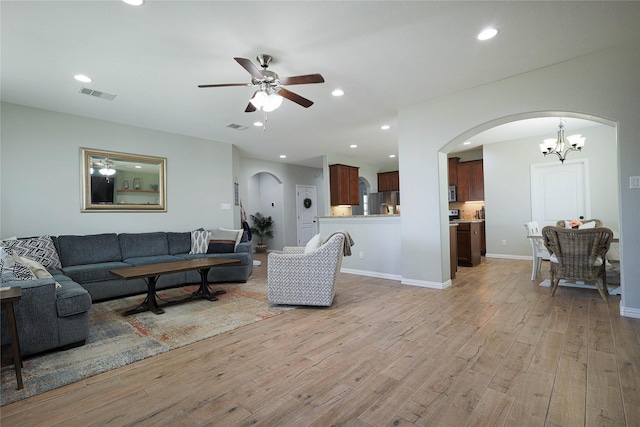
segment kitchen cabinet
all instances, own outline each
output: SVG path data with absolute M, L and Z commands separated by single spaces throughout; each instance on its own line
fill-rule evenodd
M 481 238 L 480 236 L 481 246 L 481 256 L 485 256 L 486 254 L 486 236 L 485 221 L 480 222 L 480 230 Z
M 344 205 L 359 205 L 359 168 L 352 166 L 339 164 L 329 165 L 330 173 L 330 200 L 331 206 Z
M 448 185 L 451 186 L 457 186 L 458 184 L 457 171 L 457 166 L 459 161 L 459 157 L 453 157 L 448 159 Z
M 483 160 L 473 160 L 475 161 L 462 162 L 457 164 L 457 201 L 484 201 L 484 195 Z
M 480 222 L 460 222 L 457 228 L 457 251 L 458 265 L 462 266 L 471 267 L 478 266 L 481 262 L 481 237 Z
M 400 191 L 399 184 L 399 171 L 392 171 L 388 172 L 378 173 L 378 192 L 391 191 Z

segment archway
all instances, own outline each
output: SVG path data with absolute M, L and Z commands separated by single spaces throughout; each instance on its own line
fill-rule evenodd
M 543 157 L 538 146 L 544 135 L 554 136 L 558 123 L 548 118 L 566 118 L 581 119 L 572 122 L 577 128 L 568 129 L 568 133 L 582 133 L 587 135 L 587 144 L 581 153 L 571 153 L 568 159 L 579 159 L 589 163 L 592 206 L 595 216 L 601 217 L 608 228 L 619 230 L 621 212 L 617 189 L 619 186 L 617 156 L 618 147 L 616 123 L 587 114 L 551 111 L 526 113 L 498 118 L 466 131 L 442 147 L 442 152 L 448 153 L 454 151 L 465 141 L 483 140 L 478 135 L 488 133 L 497 128 L 520 123 L 528 127 L 520 136 L 481 146 L 485 175 L 485 191 L 487 242 L 487 257 L 521 259 L 531 259 L 530 247 L 524 236 L 523 223 L 531 220 L 532 205 L 531 194 L 531 165 L 559 163 L 556 156 Z M 617 255 L 617 243 L 612 246 L 612 257 Z M 536 121 L 543 122 L 543 129 L 534 125 Z M 440 190 L 446 193 L 448 188 L 444 187 Z
M 268 250 L 274 250 L 281 249 L 284 245 L 284 226 L 284 207 L 283 182 L 276 176 L 267 172 L 261 172 L 253 175 L 247 179 L 247 200 L 243 202 L 243 206 L 249 217 L 249 224 L 252 225 L 250 215 L 260 212 L 263 216 L 271 216 L 273 220 L 273 228 L 274 238 L 266 242 Z

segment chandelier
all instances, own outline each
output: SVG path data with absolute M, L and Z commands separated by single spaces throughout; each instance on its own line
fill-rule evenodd
M 106 158 L 103 164 L 103 166 L 98 172 L 102 175 L 108 177 L 113 175 L 117 172 L 116 171 L 112 162 L 107 158 Z
M 558 156 L 560 160 L 563 164 L 568 153 L 574 151 L 581 151 L 584 146 L 586 138 L 579 134 L 575 134 L 567 137 L 566 140 L 564 135 L 565 129 L 561 119 L 557 133 L 557 139 L 552 138 L 546 139 L 539 145 L 543 155 L 546 156 L 550 154 L 554 154 Z

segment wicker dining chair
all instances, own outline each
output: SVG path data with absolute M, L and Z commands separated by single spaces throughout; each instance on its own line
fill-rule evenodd
M 613 237 L 613 233 L 610 229 L 601 227 L 589 229 L 569 229 L 562 227 L 555 227 L 547 226 L 542 229 L 543 240 L 546 247 L 551 254 L 550 262 L 551 268 L 551 293 L 553 297 L 561 279 L 576 281 L 593 282 L 604 301 L 607 301 L 608 292 L 606 278 L 605 258 Z
M 591 222 L 595 222 L 595 227 L 593 228 L 599 228 L 603 226 L 603 224 L 601 220 L 597 219 L 588 219 L 584 220 L 579 220 L 583 225 Z M 557 227 L 561 227 L 566 228 L 566 224 L 565 221 L 567 220 L 558 220 L 556 224 Z

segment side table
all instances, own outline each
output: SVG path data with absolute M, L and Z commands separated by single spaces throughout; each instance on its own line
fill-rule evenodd
M 13 357 L 12 361 L 15 369 L 17 382 L 17 389 L 19 390 L 23 388 L 22 374 L 22 361 L 19 340 L 17 330 L 14 306 L 14 302 L 20 300 L 21 296 L 21 287 L 11 287 L 7 289 L 0 290 L 0 300 L 2 309 L 6 309 L 10 332 L 12 353 Z

